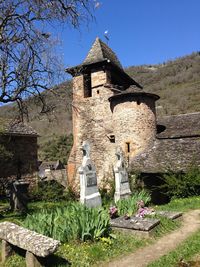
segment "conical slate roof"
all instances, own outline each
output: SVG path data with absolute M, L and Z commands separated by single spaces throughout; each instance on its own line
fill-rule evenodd
M 126 90 L 121 91 L 121 92 L 110 97 L 109 96 L 109 101 L 113 100 L 112 99 L 128 97 L 132 95 L 132 96 L 145 95 L 149 97 L 154 98 L 156 100 L 158 100 L 160 97 L 158 95 L 146 92 L 141 89 L 143 88 L 134 85 L 130 85 Z
M 99 62 L 107 60 L 110 60 L 110 62 L 117 66 L 121 69 L 123 69 L 121 64 L 116 55 L 108 46 L 97 37 L 90 50 L 88 53 L 88 54 L 83 63 L 83 65 L 85 65 Z

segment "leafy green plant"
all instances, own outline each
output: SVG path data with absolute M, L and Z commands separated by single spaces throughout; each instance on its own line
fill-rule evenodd
M 177 173 L 169 172 L 170 173 L 164 175 L 162 179 L 163 179 L 164 183 L 162 185 L 158 186 L 159 189 L 164 190 L 169 197 L 174 198 L 185 198 L 190 196 L 199 195 L 200 193 L 200 169 L 196 167 L 192 167 L 185 173 L 180 173 L 182 172 Z
M 56 181 L 52 180 L 53 181 L 43 181 L 39 182 L 37 186 L 31 190 L 30 194 L 30 198 L 34 201 L 57 201 L 61 200 L 65 198 L 65 191 L 64 193 L 65 188 L 66 187 L 64 187 Z
M 66 188 L 63 195 L 65 200 L 68 201 L 74 201 L 78 199 L 79 198 L 79 194 L 72 186 L 68 185 L 67 190 Z
M 144 189 L 139 192 L 135 192 L 132 196 L 132 197 L 125 199 L 119 200 L 116 204 L 118 210 L 118 214 L 121 216 L 128 214 L 130 216 L 135 213 L 136 213 L 137 209 L 137 203 L 139 200 L 143 200 L 146 205 L 150 200 L 151 199 L 150 194 Z
M 24 222 L 24 226 L 32 230 L 59 240 L 62 242 L 78 239 L 83 241 L 88 240 L 94 240 L 99 238 L 103 236 L 108 236 L 110 232 L 109 217 L 107 211 L 102 208 L 98 209 L 94 209 L 88 208 L 78 203 L 74 202 L 68 204 L 64 207 L 58 207 L 50 210 L 46 209 L 33 214 L 28 215 Z
M 108 177 L 102 179 L 101 184 L 99 189 L 102 200 L 102 202 L 103 206 L 107 206 L 113 201 L 115 190 L 115 183 L 114 179 L 110 178 L 106 178 Z

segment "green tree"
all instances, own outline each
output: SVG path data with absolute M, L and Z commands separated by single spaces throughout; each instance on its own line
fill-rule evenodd
M 73 140 L 73 139 L 72 135 L 66 136 L 67 135 L 62 135 L 57 137 L 47 142 L 41 146 L 41 158 L 44 160 L 59 160 L 64 164 L 66 164 L 72 146 Z

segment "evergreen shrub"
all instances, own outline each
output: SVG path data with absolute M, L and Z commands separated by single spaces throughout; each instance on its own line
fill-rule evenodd
M 197 167 L 191 167 L 186 173 L 180 172 L 176 173 L 170 172 L 166 174 L 160 179 L 162 179 L 164 183 L 158 187 L 160 189 L 166 192 L 166 196 L 167 195 L 171 198 L 184 198 L 192 196 L 196 196 L 200 194 L 200 169 Z
M 36 187 L 32 189 L 30 193 L 30 197 L 32 201 L 59 201 L 65 199 L 65 187 L 60 184 L 56 181 L 54 180 L 50 180 L 52 181 L 40 181 Z

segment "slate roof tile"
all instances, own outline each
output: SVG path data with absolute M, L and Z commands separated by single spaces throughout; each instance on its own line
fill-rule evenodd
M 100 62 L 105 60 L 109 60 L 115 65 L 122 69 L 123 69 L 121 64 L 116 55 L 112 50 L 113 49 L 109 48 L 107 44 L 106 44 L 97 37 L 90 50 L 87 56 L 83 62 L 83 65 L 85 65 Z
M 200 112 L 198 113 L 183 114 L 171 116 L 166 116 L 158 119 L 158 124 L 164 126 L 166 128 L 162 133 L 157 134 L 157 138 L 150 148 L 147 149 L 142 153 L 136 156 L 131 162 L 131 167 L 135 170 L 140 171 L 146 173 L 160 173 L 165 172 L 169 170 L 174 171 L 184 171 L 188 169 L 191 165 L 195 165 L 200 167 Z
M 34 136 L 38 136 L 38 133 L 30 126 L 26 125 L 23 123 L 18 123 L 14 122 L 16 123 L 6 123 L 4 127 L 3 126 L 3 130 L 2 133 L 8 135 L 8 134 L 11 135 L 23 135 Z
M 158 125 L 162 125 L 166 127 L 167 128 L 156 136 L 159 138 L 178 138 L 190 136 L 200 136 L 200 112 L 196 112 L 198 113 L 180 114 L 181 115 L 166 116 L 158 119 L 157 123 Z

